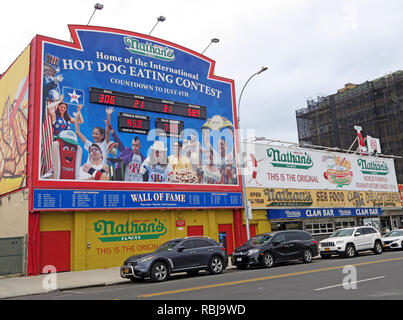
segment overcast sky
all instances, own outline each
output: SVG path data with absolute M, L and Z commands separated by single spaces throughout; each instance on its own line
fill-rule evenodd
M 144 1 L 124 0 L 98 0 L 104 5 L 104 9 L 95 13 L 90 25 L 116 28 L 148 34 L 156 23 L 156 18 L 161 15 L 166 16 L 166 21 L 157 25 L 152 35 L 201 53 L 213 38 L 219 38 L 220 42 L 209 47 L 205 54 L 216 62 L 215 74 L 235 80 L 237 102 L 242 88 L 249 77 L 264 65 L 268 66 L 269 70 L 253 78 L 244 91 L 241 102 L 241 127 L 256 130 L 248 134 L 269 139 L 298 142 L 295 110 L 306 107 L 306 100 L 322 95 L 333 94 L 346 83 L 360 83 L 380 77 L 403 68 L 403 44 L 402 40 L 403 22 L 403 0 L 397 0 L 226 0 L 148 0 Z M 70 40 L 67 24 L 87 24 L 93 12 L 96 1 L 88 0 L 51 1 L 45 0 L 15 0 L 0 2 L 0 24 L 2 41 L 0 53 L 0 73 L 4 72 L 37 34 L 64 40 Z

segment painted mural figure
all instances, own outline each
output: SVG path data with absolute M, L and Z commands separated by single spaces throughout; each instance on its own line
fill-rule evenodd
M 64 99 L 63 95 L 61 95 L 60 99 L 53 103 L 48 104 L 47 109 L 52 121 L 53 129 L 53 133 L 55 137 L 63 130 L 71 130 L 71 124 L 76 122 L 76 120 L 70 116 L 68 112 L 68 108 L 67 104 L 63 101 Z M 78 120 L 81 125 L 84 122 L 81 113 L 82 105 L 77 105 L 78 116 Z
M 237 179 L 236 174 L 234 154 L 233 152 L 228 150 L 228 146 L 224 138 L 220 138 L 218 141 L 218 152 L 215 152 L 215 163 L 220 167 L 221 179 L 221 183 L 226 184 L 235 184 Z
M 84 149 L 88 151 L 90 146 L 94 143 L 98 145 L 102 151 L 102 158 L 103 164 L 107 164 L 108 144 L 110 141 L 110 135 L 109 128 L 110 127 L 106 126 L 106 130 L 100 127 L 95 127 L 92 132 L 93 143 L 87 139 L 81 132 L 79 124 L 80 124 L 78 119 L 82 116 L 80 111 L 76 113 L 75 120 L 75 127 L 77 135 L 84 144 Z M 105 122 L 110 122 L 110 118 L 113 111 L 112 107 L 106 109 L 107 119 Z M 87 163 L 90 159 L 90 155 L 88 155 Z
M 84 164 L 84 165 L 80 167 L 79 176 L 79 180 L 109 180 L 108 170 L 108 166 L 103 163 L 103 158 L 102 151 L 99 145 L 94 142 L 89 148 L 89 161 Z
M 192 165 L 194 172 L 197 168 L 201 166 L 202 162 L 202 156 L 204 151 L 205 153 L 205 149 L 203 148 L 201 143 L 197 140 L 197 136 L 193 134 L 191 134 L 189 139 L 184 140 L 183 145 L 183 153 L 189 158 Z
M 141 147 L 141 143 L 139 137 L 135 136 L 132 140 L 132 148 L 126 147 L 122 142 L 108 120 L 107 121 L 107 125 L 109 129 L 114 141 L 118 143 L 118 148 L 120 153 L 118 158 L 122 160 L 123 165 L 124 169 L 124 180 L 129 181 L 142 182 L 145 177 L 140 173 L 140 168 L 146 158 L 140 152 Z M 117 167 L 116 170 L 121 170 L 120 163 L 117 163 Z
M 46 105 L 48 101 L 52 101 L 51 102 L 60 100 L 61 94 L 59 83 L 63 81 L 64 78 L 61 74 L 57 75 L 55 74 L 59 73 L 60 69 L 58 66 L 59 62 L 59 58 L 46 53 L 46 59 L 43 66 L 43 101 Z
M 52 156 L 54 164 L 53 171 L 52 179 L 77 179 L 82 156 L 82 150 L 77 141 L 77 136 L 73 131 L 69 130 L 62 130 L 56 138 L 52 145 Z
M 52 159 L 52 143 L 57 135 L 53 135 L 52 121 L 48 112 L 47 105 L 56 104 L 61 101 L 61 92 L 59 84 L 64 80 L 63 76 L 59 74 L 60 68 L 58 67 L 60 58 L 49 54 L 46 54 L 43 66 L 43 80 L 42 87 L 43 85 L 42 102 L 43 106 L 42 113 L 42 144 L 41 148 L 42 153 L 41 174 L 45 177 L 49 177 L 53 175 L 54 163 L 55 159 Z
M 170 182 L 172 173 L 172 169 L 170 165 L 167 160 L 167 149 L 164 145 L 163 141 L 156 140 L 150 148 L 151 152 L 150 156 L 145 159 L 140 169 L 140 172 L 143 176 L 148 173 L 148 182 Z
M 214 164 L 214 153 L 213 149 L 210 149 L 209 156 L 209 163 L 200 167 L 199 166 L 197 173 L 198 173 L 199 183 L 208 184 L 219 184 L 221 183 L 221 179 L 222 177 L 220 171 Z
M 179 183 L 196 183 L 198 180 L 196 173 L 193 169 L 190 159 L 186 156 L 182 154 L 182 150 L 183 144 L 179 141 L 175 141 L 173 146 L 174 150 L 174 154 L 168 157 L 168 161 L 171 166 L 173 171 L 172 180 Z

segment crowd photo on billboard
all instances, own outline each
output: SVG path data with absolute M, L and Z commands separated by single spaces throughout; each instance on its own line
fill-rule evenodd
M 46 53 L 43 58 L 41 137 L 40 164 L 40 179 L 65 180 L 121 181 L 135 183 L 171 183 L 217 185 L 238 185 L 238 179 L 235 160 L 235 143 L 232 110 L 230 114 L 207 114 L 205 119 L 189 120 L 157 120 L 166 122 L 167 131 L 157 127 L 151 128 L 149 120 L 145 131 L 140 130 L 150 117 L 141 115 L 145 113 L 127 114 L 124 108 L 106 103 L 102 104 L 93 104 L 89 102 L 87 88 L 66 79 L 60 68 L 60 57 Z M 124 130 L 120 125 L 122 118 L 129 123 L 130 130 Z

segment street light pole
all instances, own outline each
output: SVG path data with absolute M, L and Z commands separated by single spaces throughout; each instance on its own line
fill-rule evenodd
M 245 169 L 246 163 L 244 163 L 243 150 L 243 142 L 241 141 L 240 132 L 240 108 L 241 98 L 244 90 L 251 79 L 255 76 L 260 74 L 268 69 L 268 67 L 263 66 L 259 71 L 250 76 L 248 80 L 246 82 L 241 91 L 238 102 L 238 110 L 237 114 L 238 118 L 238 139 L 240 146 L 240 156 L 241 154 L 240 160 L 241 168 L 242 188 L 244 204 L 245 222 L 246 226 L 247 238 L 248 241 L 250 238 L 249 222 L 248 209 L 248 203 L 246 190 L 245 175 Z
M 102 4 L 98 3 L 97 2 L 94 6 L 94 11 L 89 20 L 87 24 L 87 26 L 88 26 L 92 19 L 97 9 L 98 10 L 102 10 L 104 6 Z
M 201 54 L 205 54 L 204 53 L 209 47 L 212 43 L 218 43 L 219 41 L 219 39 L 217 38 L 213 38 L 209 44 L 204 50 Z
M 160 16 L 157 18 L 157 22 L 152 29 L 149 34 L 150 36 L 152 32 L 155 28 L 159 22 L 162 22 L 166 20 L 166 17 L 162 16 Z

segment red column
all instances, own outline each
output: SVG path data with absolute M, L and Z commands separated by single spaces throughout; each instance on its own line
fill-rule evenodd
M 235 246 L 236 248 L 242 245 L 242 210 L 240 209 L 234 209 L 233 211 L 234 231 L 234 238 Z

